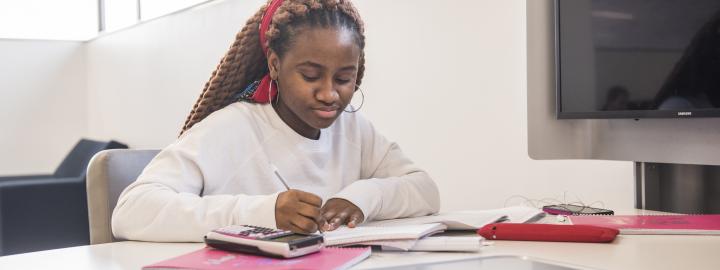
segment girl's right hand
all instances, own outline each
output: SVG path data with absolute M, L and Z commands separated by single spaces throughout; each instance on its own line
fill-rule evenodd
M 325 223 L 320 212 L 320 208 L 322 205 L 322 199 L 314 194 L 298 190 L 292 189 L 279 194 L 276 202 L 275 213 L 276 224 L 278 229 L 289 230 L 298 233 L 314 233 L 319 229 L 318 224 Z

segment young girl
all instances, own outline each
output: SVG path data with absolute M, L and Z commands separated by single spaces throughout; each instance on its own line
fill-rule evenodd
M 124 190 L 113 213 L 112 227 L 115 238 L 151 241 L 202 241 L 202 236 L 210 230 L 233 224 L 248 224 L 307 233 L 323 230 L 333 230 L 343 224 L 351 227 L 368 220 L 428 215 L 439 211 L 439 197 L 436 185 L 427 174 L 405 157 L 397 145 L 380 135 L 366 119 L 356 112 L 359 108 L 348 105 L 359 87 L 364 72 L 364 46 L 363 23 L 353 5 L 347 0 L 272 0 L 248 21 L 210 79 L 188 118 L 179 139 L 160 152 L 134 183 Z

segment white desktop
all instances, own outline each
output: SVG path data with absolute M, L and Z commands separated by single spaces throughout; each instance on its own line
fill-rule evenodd
M 372 269 L 398 267 L 394 269 L 450 269 L 456 267 L 475 269 L 493 269 L 494 265 L 502 269 L 646 269 L 650 270 L 673 269 L 720 269 L 720 256 L 716 255 L 720 247 L 720 236 L 682 235 L 620 235 L 611 243 L 603 244 L 597 243 L 534 242 L 530 241 L 494 241 L 489 245 L 483 246 L 479 252 L 400 252 L 374 251 L 368 259 L 353 267 L 352 269 Z M 187 253 L 204 247 L 203 243 L 157 243 L 125 241 L 36 252 L 0 257 L 0 269 L 139 269 L 144 266 Z M 620 214 L 653 214 L 657 212 L 640 210 L 616 211 Z M 553 222 L 547 219 L 543 222 Z

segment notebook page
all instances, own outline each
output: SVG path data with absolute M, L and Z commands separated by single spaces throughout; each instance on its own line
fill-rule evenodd
M 409 251 L 412 247 L 416 245 L 419 240 L 417 239 L 406 239 L 402 240 L 388 240 L 370 241 L 358 243 L 359 245 L 363 245 L 380 246 L 384 250 L 392 250 Z
M 344 245 L 370 241 L 384 240 L 417 239 L 429 234 L 445 230 L 446 226 L 440 223 L 429 223 L 431 224 L 409 225 L 386 227 L 359 226 L 355 228 L 341 227 L 335 230 L 324 233 L 325 242 L 326 246 Z
M 449 230 L 474 230 L 487 224 L 499 221 L 506 217 L 504 214 L 496 213 L 487 214 L 483 213 L 479 214 L 475 213 L 447 212 L 435 215 L 410 218 L 406 218 L 385 220 L 373 221 L 366 223 L 367 226 L 386 227 L 420 224 L 435 223 L 442 223 L 446 225 Z
M 472 251 L 476 252 L 480 250 L 483 238 L 477 235 L 473 236 L 458 236 L 454 237 L 450 236 L 439 236 L 427 237 L 420 240 L 417 243 L 411 250 L 416 251 Z
M 541 218 L 545 216 L 545 212 L 540 209 L 530 207 L 522 206 L 513 206 L 504 208 L 487 210 L 473 210 L 455 211 L 456 213 L 460 213 L 470 215 L 482 213 L 487 214 L 495 213 L 500 214 L 504 214 L 506 217 L 508 219 L 502 222 L 515 223 L 524 223 L 531 222 L 537 219 Z
M 381 246 L 382 250 L 401 251 L 479 251 L 483 238 L 476 235 L 474 236 L 432 236 L 426 237 L 416 240 L 388 240 L 363 242 L 364 245 L 370 245 Z
M 375 226 L 379 227 L 405 225 L 413 224 L 442 223 L 448 227 L 448 230 L 474 230 L 482 227 L 487 224 L 506 221 L 516 223 L 522 223 L 531 220 L 536 217 L 543 215 L 544 212 L 535 208 L 519 206 L 488 210 L 472 210 L 445 212 L 430 216 L 374 221 L 366 223 L 367 226 Z

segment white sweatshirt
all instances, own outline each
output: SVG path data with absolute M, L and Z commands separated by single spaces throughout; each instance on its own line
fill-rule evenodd
M 276 228 L 275 203 L 279 193 L 285 191 L 284 185 L 274 175 L 270 163 L 276 166 L 291 188 L 313 193 L 325 200 L 332 198 L 343 198 L 357 205 L 368 220 L 427 215 L 438 212 L 440 202 L 437 187 L 430 177 L 405 157 L 397 145 L 380 135 L 367 120 L 358 113 L 344 113 L 328 128 L 322 130 L 319 140 L 312 140 L 301 136 L 284 123 L 270 105 L 237 102 L 215 112 L 194 126 L 156 156 L 137 179 L 122 192 L 112 215 L 112 228 L 115 238 L 133 240 L 179 242 L 202 242 L 202 236 L 212 229 L 233 224 L 248 224 Z

